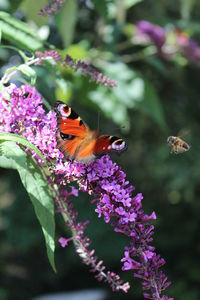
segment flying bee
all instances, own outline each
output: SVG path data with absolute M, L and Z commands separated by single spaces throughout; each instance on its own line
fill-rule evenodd
M 190 148 L 189 144 L 188 144 L 183 140 L 179 137 L 173 136 L 169 136 L 167 140 L 167 143 L 172 146 L 171 152 L 177 154 L 178 154 L 188 151 Z

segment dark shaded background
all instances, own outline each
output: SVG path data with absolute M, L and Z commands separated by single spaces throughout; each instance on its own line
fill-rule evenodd
M 118 81 L 119 88 L 110 91 L 93 83 L 77 74 L 62 69 L 59 76 L 42 67 L 37 68 L 38 79 L 36 85 L 41 93 L 52 105 L 57 98 L 70 103 L 92 128 L 97 128 L 98 111 L 100 111 L 100 128 L 104 133 L 122 135 L 129 145 L 128 151 L 119 157 L 113 156 L 113 160 L 117 161 L 124 169 L 130 182 L 136 186 L 136 191 L 144 194 L 143 206 L 146 212 L 156 211 L 156 215 L 154 244 L 166 261 L 165 270 L 173 284 L 167 292 L 176 299 L 187 300 L 200 300 L 200 245 L 199 241 L 200 223 L 200 186 L 199 182 L 200 174 L 200 134 L 200 70 L 197 66 L 181 61 L 165 61 L 157 56 L 144 56 L 137 60 L 137 54 L 144 49 L 131 43 L 131 36 L 134 30 L 133 25 L 138 21 L 144 19 L 163 26 L 178 26 L 200 41 L 200 4 L 198 0 L 167 1 L 163 0 L 135 1 L 82 1 L 68 0 L 59 15 L 49 21 L 38 16 L 38 11 L 43 1 L 0 1 L 0 8 L 13 14 L 16 18 L 26 21 L 43 35 L 49 32 L 48 41 L 64 51 L 70 53 L 74 58 L 85 59 Z M 34 296 L 45 293 L 101 287 L 110 290 L 105 284 L 98 283 L 88 271 L 87 267 L 81 264 L 71 245 L 64 250 L 57 244 L 56 257 L 57 273 L 54 274 L 48 262 L 41 230 L 34 214 L 33 208 L 16 172 L 2 169 L 0 175 L 0 300 L 30 299 Z M 98 255 L 102 258 L 107 267 L 121 273 L 122 279 L 130 281 L 132 287 L 128 295 L 111 293 L 109 299 L 141 299 L 141 287 L 139 281 L 134 279 L 131 272 L 122 272 L 120 262 L 126 240 L 113 232 L 111 227 L 98 218 L 94 210 L 95 206 L 91 206 L 89 196 L 80 193 L 80 197 L 74 200 L 79 211 L 81 220 L 90 219 L 87 233 L 91 238 Z M 191 145 L 191 151 L 181 155 L 171 155 L 166 142 L 168 136 L 182 134 L 184 139 Z M 0 49 L 1 76 L 6 68 L 18 62 L 19 58 L 13 50 Z M 64 232 L 63 220 L 57 215 L 57 240 Z

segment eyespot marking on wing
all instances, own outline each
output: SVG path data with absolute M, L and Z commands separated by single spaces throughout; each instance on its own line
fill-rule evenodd
M 126 149 L 127 147 L 125 141 L 121 140 L 123 139 L 118 139 L 117 137 L 117 139 L 113 141 L 111 145 L 112 145 L 112 149 L 114 150 L 121 151 Z

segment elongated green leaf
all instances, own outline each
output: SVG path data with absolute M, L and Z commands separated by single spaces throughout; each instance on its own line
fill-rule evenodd
M 11 42 L 16 44 L 20 47 L 24 48 L 25 49 L 34 51 L 42 48 L 43 46 L 42 42 L 38 39 L 36 33 L 32 31 L 32 29 L 25 23 L 21 21 L 16 19 L 7 13 L 3 12 L 0 12 L 0 29 L 2 32 L 2 37 Z
M 55 270 L 54 256 L 55 246 L 54 238 L 55 232 L 54 209 L 53 198 L 53 194 L 52 190 L 43 175 L 42 171 L 32 158 L 15 143 L 11 141 L 1 141 L 0 146 L 0 167 L 7 168 L 16 169 L 20 176 L 22 182 L 29 196 L 34 207 L 35 212 L 38 219 L 42 228 L 43 233 L 45 238 L 47 253 L 51 266 Z
M 67 0 L 59 13 L 55 18 L 58 29 L 60 34 L 62 38 L 63 43 L 66 48 L 69 46 L 73 39 L 75 26 L 77 18 L 77 0 Z
M 167 129 L 167 124 L 166 124 L 162 106 L 159 98 L 154 88 L 149 82 L 145 81 L 143 101 L 138 102 L 137 104 L 137 108 L 146 113 L 160 125 L 163 130 Z
M 36 146 L 32 144 L 26 139 L 19 135 L 11 133 L 5 132 L 0 132 L 0 141 L 13 141 L 18 143 L 28 148 L 33 151 L 35 151 L 38 156 L 43 160 L 47 167 L 48 163 L 44 156 L 41 152 Z

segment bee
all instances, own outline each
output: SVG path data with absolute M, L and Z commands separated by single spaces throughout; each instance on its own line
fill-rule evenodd
M 177 154 L 178 154 L 188 151 L 190 148 L 189 144 L 188 144 L 183 140 L 179 137 L 173 136 L 169 136 L 167 140 L 167 143 L 172 146 L 171 152 Z

